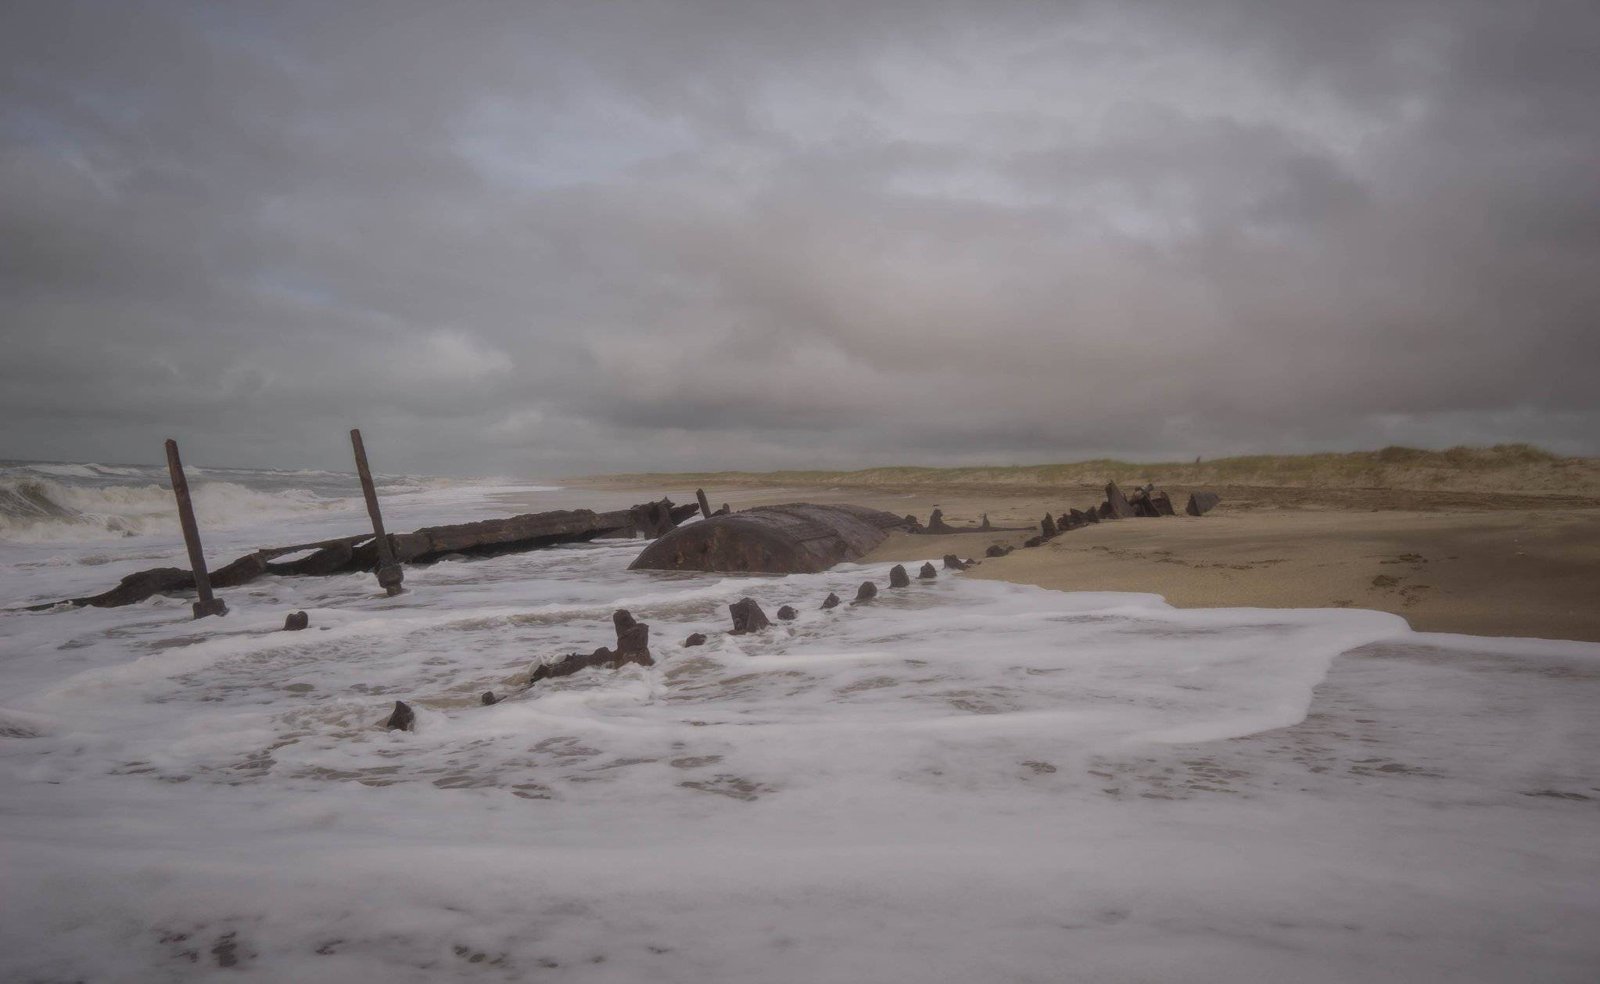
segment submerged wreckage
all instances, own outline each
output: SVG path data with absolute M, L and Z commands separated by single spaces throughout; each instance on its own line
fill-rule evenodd
M 641 537 L 655 540 L 629 567 L 634 570 L 685 570 L 732 573 L 815 573 L 863 556 L 885 539 L 890 530 L 906 528 L 906 518 L 862 507 L 799 504 L 757 507 L 737 514 L 717 512 L 690 526 L 679 526 L 697 512 L 709 511 L 694 503 L 678 506 L 666 499 L 616 511 L 562 510 L 471 523 L 423 528 L 410 533 L 384 535 L 395 563 L 424 564 L 452 556 L 486 557 L 596 539 Z M 238 587 L 262 576 L 324 576 L 375 571 L 381 564 L 376 536 L 368 534 L 255 550 L 209 573 L 209 583 L 217 588 Z M 33 606 L 32 610 L 45 610 L 58 605 L 116 607 L 138 603 L 156 595 L 193 592 L 198 584 L 192 571 L 172 566 L 130 573 L 115 587 L 98 595 Z
M 394 561 L 401 563 L 429 563 L 450 556 L 484 557 L 610 537 L 656 537 L 672 529 L 699 510 L 697 504 L 674 506 L 668 498 L 622 510 L 599 513 L 588 510 L 562 510 L 461 524 L 423 528 L 410 533 L 385 535 Z M 209 583 L 216 587 L 236 587 L 264 575 L 291 576 L 323 576 L 374 571 L 380 563 L 377 537 L 371 533 L 316 542 L 259 549 L 209 573 Z M 115 588 L 97 595 L 35 606 L 31 610 L 45 610 L 59 605 L 113 607 L 138 603 L 156 595 L 197 590 L 194 572 L 173 566 L 130 573 Z M 303 554 L 290 561 L 276 559 Z

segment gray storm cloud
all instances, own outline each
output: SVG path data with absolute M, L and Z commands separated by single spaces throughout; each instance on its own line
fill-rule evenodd
M 596 470 L 1063 460 L 1102 452 L 1137 457 L 1526 440 L 1571 453 L 1600 453 L 1600 125 L 1600 9 L 1591 3 L 1238 3 L 1218 3 L 113 4 L 11 2 L 0 14 L 0 367 L 1 457 L 157 461 L 163 436 L 179 436 L 191 461 L 264 466 L 343 465 L 345 428 L 361 424 L 382 464 L 394 470 L 547 475 Z

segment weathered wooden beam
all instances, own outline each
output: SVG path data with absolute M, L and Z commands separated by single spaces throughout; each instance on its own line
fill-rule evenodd
M 350 433 L 359 477 L 369 514 L 373 525 L 378 559 L 377 576 L 379 583 L 391 597 L 403 592 L 403 572 L 396 562 L 391 544 L 385 531 L 381 513 L 362 438 L 359 429 L 352 429 Z
M 228 612 L 225 603 L 214 597 L 205 561 L 190 494 L 176 441 L 168 438 L 164 445 L 183 534 L 191 565 L 192 577 L 199 599 L 192 607 L 193 618 L 198 619 L 211 615 L 223 616 Z

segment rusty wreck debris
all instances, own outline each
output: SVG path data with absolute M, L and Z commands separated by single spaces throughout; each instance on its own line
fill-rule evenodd
M 687 570 L 726 573 L 819 573 L 839 563 L 856 560 L 880 544 L 892 529 L 905 528 L 905 518 L 859 506 L 795 504 L 756 507 L 733 514 L 719 515 L 670 531 L 648 546 L 630 566 L 631 570 Z

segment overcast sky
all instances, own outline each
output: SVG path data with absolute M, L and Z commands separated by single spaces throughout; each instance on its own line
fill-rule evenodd
M 1141 458 L 1526 440 L 1569 453 L 1600 454 L 1600 5 L 1592 0 L 930 3 L 773 2 L 78 3 L 6 0 L 0 25 L 0 457 L 160 462 L 162 438 L 178 436 L 191 463 L 278 467 L 347 466 L 347 428 L 360 425 L 381 471 L 548 476 L 592 471 L 1060 461 L 1105 453 Z

